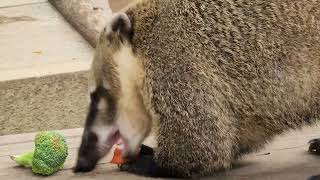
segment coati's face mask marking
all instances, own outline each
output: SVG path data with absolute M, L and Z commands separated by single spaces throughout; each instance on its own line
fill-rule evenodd
M 101 34 L 92 67 L 90 97 L 90 105 L 86 120 L 85 129 L 83 135 L 81 144 L 78 155 L 78 160 L 74 172 L 87 172 L 93 170 L 99 160 L 107 154 L 115 143 L 121 140 L 123 152 L 125 157 L 129 158 L 137 153 L 142 142 L 149 133 L 151 128 L 151 124 L 149 116 L 143 102 L 139 89 L 141 85 L 139 80 L 141 72 L 137 57 L 134 55 L 130 46 L 130 38 L 132 35 L 131 23 L 126 14 L 116 14 L 112 20 L 111 25 L 107 26 Z
M 77 165 L 75 171 L 79 172 L 83 172 L 90 171 L 94 169 L 99 159 L 103 157 L 112 147 L 116 141 L 120 139 L 120 135 L 119 131 L 114 124 L 116 113 L 116 109 L 115 100 L 110 94 L 106 88 L 102 87 L 97 87 L 95 91 L 90 94 L 90 100 L 89 111 L 87 115 L 86 122 L 81 144 L 79 151 Z

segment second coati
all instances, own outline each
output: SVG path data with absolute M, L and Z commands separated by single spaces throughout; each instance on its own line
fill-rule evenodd
M 143 141 L 149 133 L 153 123 L 158 127 L 157 139 L 158 143 L 153 161 L 161 169 L 166 169 L 172 176 L 185 177 L 211 175 L 216 171 L 230 168 L 233 161 L 242 155 L 258 150 L 275 136 L 288 130 L 313 124 L 320 115 L 320 0 L 147 0 L 141 0 L 124 12 L 115 15 L 101 34 L 92 66 L 90 80 L 90 106 L 75 171 L 91 171 L 99 160 L 107 153 L 117 140 L 122 139 L 124 143 L 124 152 L 127 157 L 134 156 Z M 148 169 L 138 169 L 146 175 L 162 176 Z

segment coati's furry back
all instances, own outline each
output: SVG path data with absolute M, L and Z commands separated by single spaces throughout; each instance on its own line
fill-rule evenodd
M 256 151 L 275 136 L 289 129 L 296 129 L 308 124 L 312 124 L 320 114 L 320 0 L 153 0 L 141 0 L 123 13 L 115 15 L 101 34 L 92 67 L 90 96 L 91 101 L 75 171 L 92 171 L 98 160 L 104 156 L 118 139 L 123 139 L 125 156 L 134 154 L 150 131 L 151 123 L 158 123 L 158 147 L 155 154 L 155 163 L 158 167 L 171 170 L 173 175 L 187 177 L 200 175 L 209 175 L 218 170 L 230 168 L 233 160 L 245 153 Z
M 156 154 L 156 160 L 161 166 L 170 168 L 184 176 L 197 175 L 207 175 L 217 170 L 231 167 L 232 160 L 244 153 L 256 151 L 274 136 L 292 128 L 298 128 L 305 124 L 311 124 L 320 114 L 320 0 L 254 0 L 142 0 L 126 11 L 133 25 L 132 47 L 136 55 L 141 60 L 145 76 L 142 86 L 145 94 L 149 99 L 151 108 L 159 119 L 159 135 L 158 139 L 159 147 Z

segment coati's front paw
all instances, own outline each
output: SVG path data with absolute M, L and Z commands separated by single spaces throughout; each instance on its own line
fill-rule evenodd
M 121 171 L 125 171 L 136 174 L 145 176 L 154 177 L 172 177 L 168 171 L 159 167 L 155 161 L 154 158 L 154 153 L 153 149 L 147 146 L 143 145 L 142 144 L 139 156 L 136 160 L 120 165 L 120 169 Z
M 308 180 L 320 180 L 320 175 L 314 175 L 316 176 L 312 176 L 307 179 Z
M 320 155 L 320 138 L 316 138 L 318 139 L 313 139 L 309 141 L 309 152 L 319 155 Z M 320 175 L 314 175 L 316 176 L 312 176 L 307 179 L 308 180 L 320 180 Z
M 316 138 L 318 139 L 313 139 L 309 141 L 309 152 L 310 152 L 320 155 L 320 138 Z

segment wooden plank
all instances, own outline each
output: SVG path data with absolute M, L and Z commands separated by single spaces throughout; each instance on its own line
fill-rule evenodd
M 11 174 L 20 174 L 18 173 L 24 174 L 26 171 L 16 172 L 21 170 L 21 168 L 17 168 L 15 163 L 10 159 L 10 155 L 14 155 L 22 153 L 30 150 L 34 148 L 34 144 L 33 140 L 36 133 L 26 133 L 28 134 L 8 135 L 4 136 L 0 136 L 0 142 L 3 142 L 0 146 L 0 177 L 8 176 Z M 66 137 L 69 149 L 69 154 L 65 164 L 64 170 L 71 169 L 74 165 L 76 161 L 77 155 L 77 151 L 79 147 L 83 130 L 81 127 L 76 129 L 61 130 L 57 131 L 61 133 Z M 103 159 L 98 164 L 108 164 L 112 158 L 113 152 L 115 147 L 113 147 L 110 153 Z M 144 143 L 150 146 L 155 147 L 156 145 L 154 136 L 151 136 L 146 139 Z
M 28 142 L 22 143 L 12 144 L 0 146 L 0 156 L 14 155 L 22 153 L 26 151 L 31 150 L 34 148 L 34 142 L 32 141 L 33 142 Z M 70 149 L 73 149 L 79 147 L 80 141 L 80 137 L 76 137 L 78 138 L 67 138 L 67 140 L 66 140 Z
M 39 132 L 34 132 L 36 133 L 30 133 L 20 134 L 10 135 L 0 136 L 0 147 L 6 145 L 11 144 L 15 144 L 29 142 L 33 142 L 35 135 Z M 65 136 L 67 138 L 74 137 L 78 137 L 82 135 L 83 129 L 84 128 L 77 128 L 75 129 L 56 130 L 58 132 Z
M 216 174 L 214 177 L 201 178 L 205 180 L 217 180 L 228 179 L 226 180 L 241 179 L 272 180 L 285 179 L 296 180 L 305 179 L 310 176 L 320 173 L 320 168 L 319 164 L 320 156 L 316 156 L 307 152 L 308 146 L 307 142 L 313 138 L 320 137 L 319 127 L 315 127 L 313 128 L 306 128 L 299 132 L 290 132 L 283 136 L 275 138 L 275 141 L 259 152 L 248 155 L 234 163 L 232 170 Z M 92 172 L 79 175 L 73 174 L 71 170 L 75 163 L 78 149 L 81 137 L 82 129 L 61 130 L 66 136 L 70 149 L 68 158 L 64 169 L 48 179 L 90 179 L 92 178 L 100 180 L 105 179 L 127 179 L 131 180 L 140 179 L 152 179 L 150 178 L 144 178 L 119 171 L 116 166 L 109 163 L 112 157 L 112 153 L 99 162 L 97 169 Z M 39 179 L 40 177 L 32 174 L 30 170 L 18 168 L 9 158 L 8 156 L 2 156 L 0 159 L 0 179 Z M 32 138 L 34 134 L 30 133 L 26 135 L 17 135 L 0 137 L 0 140 L 8 141 L 10 138 L 17 143 L 7 143 L 0 146 L 0 152 L 7 154 L 14 152 L 21 152 L 33 146 Z M 152 146 L 156 145 L 155 136 L 150 136 L 145 143 Z
M 95 171 L 89 173 L 81 174 L 73 174 L 71 170 L 64 171 L 60 171 L 56 174 L 52 176 L 48 177 L 44 179 L 55 180 L 94 180 L 109 180 L 107 179 L 114 180 L 148 180 L 153 178 L 142 177 L 122 172 L 121 172 L 114 166 L 107 165 L 103 164 L 104 165 L 99 165 Z M 44 178 L 42 177 L 36 176 L 31 173 L 32 172 L 24 169 L 20 169 L 18 170 L 24 173 L 6 175 L 1 177 L 5 180 L 14 180 L 18 179 L 29 180 L 39 180 Z M 170 179 L 157 178 L 157 180 L 168 180 Z
M 1 161 L 0 170 L 0 177 L 8 175 L 12 173 L 20 173 L 18 172 L 17 172 L 16 168 L 11 168 L 13 167 L 17 167 L 16 163 L 11 160 L 10 157 L 11 156 L 2 156 L 4 157 L 0 157 L 0 163 Z M 69 149 L 69 154 L 67 159 L 64 165 L 64 170 L 70 170 L 75 164 L 77 156 L 77 148 L 71 148 L 73 149 Z M 109 153 L 108 155 L 99 162 L 99 164 L 105 164 L 110 162 L 112 157 L 112 153 Z M 113 149 L 112 150 L 113 152 Z
M 17 145 L 6 147 L 0 147 L 2 152 L 0 152 L 4 154 L 1 154 L 0 159 L 1 164 L 0 165 L 0 175 L 4 173 L 1 172 L 2 169 L 10 167 L 11 166 L 15 164 L 10 160 L 10 155 L 15 155 L 23 153 L 33 149 L 34 148 L 34 144 L 30 142 L 31 143 L 25 143 Z M 68 159 L 65 166 L 69 168 L 72 167 L 76 159 L 76 157 L 80 142 L 80 138 L 76 138 L 78 139 L 71 140 L 67 140 L 69 148 L 69 152 Z M 145 142 L 145 144 L 147 144 L 150 146 L 155 147 L 154 143 Z M 109 153 L 107 157 L 106 157 L 108 161 L 110 160 L 112 153 Z M 109 151 L 112 152 L 113 152 L 113 150 Z M 152 137 L 148 138 L 151 139 Z M 12 163 L 7 163 L 10 162 Z
M 26 134 L 14 135 L 0 136 L 0 143 L 2 139 L 5 143 L 0 144 L 0 157 L 5 156 L 19 154 L 28 150 L 32 149 L 34 146 L 34 137 L 36 133 L 30 133 Z M 65 136 L 69 147 L 69 149 L 74 149 L 79 147 L 81 139 L 82 133 L 82 128 L 77 128 L 79 129 L 61 130 L 56 131 L 59 132 Z M 153 147 L 157 146 L 156 145 L 155 138 L 154 136 L 150 136 L 143 142 Z M 13 143 L 10 142 L 11 139 Z

